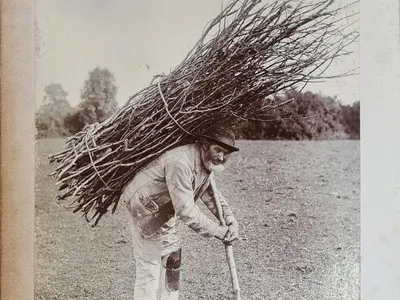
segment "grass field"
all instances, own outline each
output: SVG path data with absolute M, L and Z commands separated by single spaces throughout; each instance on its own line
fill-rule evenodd
M 359 141 L 238 141 L 241 151 L 233 156 L 226 171 L 218 175 L 217 181 L 222 192 L 228 200 L 240 223 L 241 239 L 234 246 L 235 257 L 243 299 L 310 299 L 314 300 L 359 299 L 360 221 L 360 168 Z M 64 142 L 60 140 L 38 140 L 37 145 L 36 199 L 35 228 L 36 232 L 35 289 L 35 299 L 132 299 L 134 279 L 134 265 L 129 228 L 123 205 L 114 215 L 104 217 L 97 228 L 90 228 L 84 219 L 59 205 L 53 200 L 58 191 L 53 180 L 46 176 L 52 169 L 44 156 L 59 150 Z M 189 300 L 204 299 L 231 299 L 232 289 L 223 245 L 216 240 L 207 240 L 198 236 L 188 228 L 180 226 L 183 254 L 181 290 L 181 299 Z

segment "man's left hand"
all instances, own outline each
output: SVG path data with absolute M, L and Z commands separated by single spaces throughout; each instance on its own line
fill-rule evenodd
M 239 229 L 237 220 L 232 216 L 227 216 L 225 222 L 226 220 L 226 225 L 228 226 L 228 230 L 223 241 L 223 242 L 227 244 L 231 244 L 239 238 Z

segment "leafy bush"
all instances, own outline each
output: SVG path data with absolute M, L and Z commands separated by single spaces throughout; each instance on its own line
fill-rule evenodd
M 62 87 L 61 84 L 53 83 L 45 87 L 45 95 L 43 103 L 39 109 L 36 113 L 35 123 L 37 132 L 37 137 L 42 138 L 50 138 L 69 135 L 70 133 L 65 125 L 65 118 L 68 114 L 72 112 L 72 108 L 66 98 L 68 94 Z
M 360 137 L 360 104 L 361 103 L 357 102 L 350 105 L 342 105 L 343 121 L 343 123 L 346 129 L 346 131 L 351 139 L 359 139 Z
M 313 140 L 338 139 L 359 138 L 359 130 L 360 126 L 359 117 L 359 102 L 349 106 L 343 105 L 334 98 L 310 92 L 301 93 L 295 90 L 290 90 L 285 92 L 283 96 L 275 96 L 276 102 L 283 102 L 293 98 L 291 102 L 274 110 L 268 117 L 269 121 L 244 121 L 236 126 L 236 133 L 239 138 L 246 139 L 298 140 L 308 139 Z M 264 114 L 261 110 L 257 119 L 266 119 Z

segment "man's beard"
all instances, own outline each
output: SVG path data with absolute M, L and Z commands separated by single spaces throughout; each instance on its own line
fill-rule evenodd
M 207 167 L 210 171 L 214 171 L 219 173 L 220 172 L 224 171 L 225 167 L 224 164 L 214 164 L 212 161 L 208 161 L 207 163 Z
M 225 169 L 225 165 L 222 163 L 217 164 L 213 163 L 212 159 L 210 156 L 209 152 L 207 151 L 202 150 L 201 155 L 202 160 L 205 167 L 210 171 L 221 172 Z

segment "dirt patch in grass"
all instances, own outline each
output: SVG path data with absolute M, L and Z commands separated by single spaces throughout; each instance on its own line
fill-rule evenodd
M 349 299 L 359 299 L 360 223 L 360 159 L 358 141 L 238 141 L 241 151 L 233 156 L 226 171 L 218 175 L 217 182 L 240 222 L 241 238 L 234 246 L 235 257 L 243 299 Z M 105 216 L 97 228 L 90 228 L 84 219 L 59 205 L 54 200 L 58 189 L 47 175 L 52 170 L 44 156 L 62 148 L 63 140 L 39 140 L 37 144 L 36 197 L 35 299 L 132 299 L 134 279 L 134 265 L 129 228 L 123 205 L 113 216 Z M 181 299 L 232 299 L 232 289 L 223 245 L 215 240 L 206 240 L 182 225 L 180 231 L 183 251 Z

